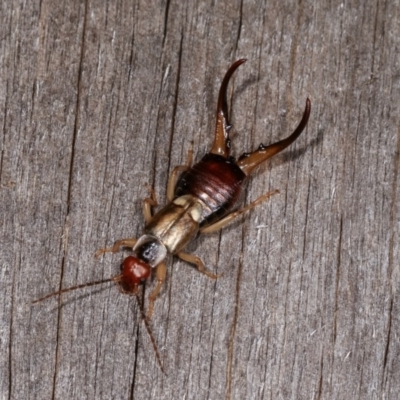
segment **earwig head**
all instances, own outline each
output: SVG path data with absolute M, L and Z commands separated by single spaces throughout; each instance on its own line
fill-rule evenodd
M 120 281 L 119 281 L 123 289 L 128 292 L 136 292 L 139 285 L 150 276 L 151 272 L 151 267 L 146 263 L 137 258 L 132 256 L 128 256 L 122 263 L 122 269 Z

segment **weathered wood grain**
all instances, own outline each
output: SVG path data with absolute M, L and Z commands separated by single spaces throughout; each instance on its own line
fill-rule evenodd
M 292 1 L 192 2 L 164 1 L 7 1 L 0 6 L 0 219 L 0 399 L 400 399 L 399 331 L 400 127 L 400 0 L 337 2 Z M 143 226 L 140 200 L 147 196 L 146 183 L 153 185 L 163 203 L 167 179 L 173 167 L 183 162 L 192 142 L 197 160 L 211 147 L 218 87 L 229 64 L 241 56 L 249 59 L 234 76 L 232 87 L 233 146 L 236 154 L 285 137 L 298 124 L 308 95 L 314 105 L 307 130 L 289 150 L 273 159 L 251 180 L 245 195 L 247 202 L 274 188 L 282 192 L 220 233 L 202 237 L 188 249 L 201 256 L 209 268 L 224 275 L 214 283 L 178 260 L 171 260 L 168 279 L 155 308 L 152 327 L 168 375 L 162 375 L 134 301 L 111 284 L 71 293 L 31 306 L 33 299 L 65 287 L 115 275 L 123 254 L 93 258 L 95 251 L 119 238 L 139 235 Z

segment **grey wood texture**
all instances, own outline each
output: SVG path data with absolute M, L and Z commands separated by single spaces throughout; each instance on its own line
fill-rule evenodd
M 400 0 L 354 1 L 190 1 L 5 1 L 0 5 L 0 149 L 0 399 L 400 399 L 399 287 L 400 173 Z M 202 258 L 210 270 L 223 274 L 215 283 L 177 259 L 169 259 L 168 279 L 156 304 L 151 324 L 167 375 L 161 373 L 134 298 L 120 293 L 114 284 L 90 287 L 32 305 L 33 300 L 62 288 L 116 275 L 126 251 L 95 260 L 93 252 L 119 238 L 140 236 L 144 223 L 140 201 L 148 195 L 147 183 L 155 188 L 161 204 L 165 202 L 166 182 L 173 167 L 184 162 L 192 142 L 197 161 L 211 148 L 218 89 L 225 71 L 234 60 L 244 57 L 249 59 L 235 74 L 229 92 L 233 126 L 233 149 L 237 155 L 288 136 L 300 120 L 307 96 L 313 103 L 308 127 L 295 144 L 260 168 L 246 187 L 244 204 L 275 188 L 281 192 L 220 232 L 202 237 L 187 248 Z M 146 285 L 145 296 L 155 284 L 154 280 Z

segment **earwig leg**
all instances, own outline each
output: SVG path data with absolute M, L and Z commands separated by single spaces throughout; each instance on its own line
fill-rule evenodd
M 103 254 L 109 252 L 114 253 L 119 251 L 121 247 L 129 247 L 133 248 L 135 245 L 138 239 L 134 238 L 126 238 L 128 239 L 123 239 L 115 242 L 113 246 L 112 247 L 99 249 L 95 254 L 95 257 L 98 257 Z
M 174 193 L 176 184 L 179 176 L 182 172 L 186 171 L 190 168 L 192 164 L 193 154 L 193 150 L 191 147 L 188 151 L 186 163 L 185 165 L 177 166 L 174 168 L 171 174 L 168 182 L 167 191 L 167 199 L 168 201 L 172 201 L 174 197 Z
M 294 142 L 299 136 L 306 126 L 310 115 L 311 109 L 311 101 L 307 98 L 306 102 L 306 106 L 303 115 L 302 119 L 297 127 L 291 135 L 285 139 L 273 144 L 269 146 L 264 146 L 262 143 L 257 150 L 249 154 L 243 154 L 238 160 L 237 164 L 246 175 L 248 175 L 259 165 L 274 155 L 280 152 Z
M 143 213 L 146 223 L 149 223 L 151 220 L 153 215 L 152 214 L 152 207 L 156 207 L 158 204 L 156 196 L 154 189 L 147 185 L 148 188 L 151 194 L 151 198 L 146 198 L 144 199 L 142 204 L 143 208 Z
M 204 274 L 208 277 L 212 279 L 216 279 L 222 275 L 218 274 L 214 274 L 207 270 L 202 260 L 198 257 L 194 255 L 186 253 L 180 252 L 179 251 L 176 255 L 182 260 L 192 264 L 195 264 L 199 272 L 203 273 Z
M 154 306 L 154 303 L 164 283 L 166 278 L 166 274 L 167 270 L 166 265 L 164 262 L 159 263 L 156 268 L 156 273 L 157 285 L 154 290 L 153 290 L 149 296 L 149 304 L 147 316 L 150 319 L 152 315 Z
M 217 222 L 204 228 L 199 231 L 202 233 L 212 233 L 217 231 L 224 227 L 233 221 L 235 218 L 249 210 L 253 208 L 273 195 L 279 193 L 279 190 L 274 190 L 263 195 L 258 198 L 245 207 L 229 214 L 225 217 Z

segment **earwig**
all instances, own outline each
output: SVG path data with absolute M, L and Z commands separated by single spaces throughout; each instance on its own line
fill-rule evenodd
M 151 197 L 143 200 L 143 212 L 146 223 L 143 234 L 139 239 L 131 238 L 116 241 L 112 247 L 99 249 L 96 253 L 96 257 L 108 252 L 115 253 L 123 247 L 132 248 L 134 255 L 124 258 L 121 273 L 108 279 L 70 287 L 47 295 L 35 301 L 35 303 L 66 292 L 111 281 L 117 282 L 124 293 L 133 294 L 137 298 L 145 324 L 153 345 L 159 365 L 163 369 L 158 351 L 147 320 L 151 318 L 155 301 L 159 294 L 165 281 L 167 268 L 164 260 L 169 253 L 193 265 L 203 274 L 212 279 L 217 279 L 218 275 L 207 270 L 202 260 L 196 256 L 182 251 L 199 233 L 211 233 L 219 230 L 229 224 L 236 218 L 267 199 L 279 191 L 275 190 L 261 196 L 243 208 L 233 211 L 250 174 L 261 164 L 290 145 L 296 140 L 307 125 L 311 109 L 311 101 L 307 98 L 304 112 L 300 123 L 290 136 L 269 146 L 260 145 L 256 151 L 242 154 L 236 161 L 230 154 L 230 144 L 229 131 L 231 127 L 228 116 L 227 97 L 227 88 L 231 77 L 235 71 L 247 59 L 239 59 L 230 66 L 222 82 L 218 98 L 214 142 L 209 153 L 204 156 L 199 162 L 192 166 L 192 149 L 188 153 L 186 164 L 174 168 L 169 179 L 167 190 L 168 204 L 153 215 L 152 208 L 158 205 L 155 193 L 151 188 Z M 149 303 L 147 316 L 143 313 L 138 294 L 139 285 L 146 281 L 151 275 L 151 269 L 155 269 L 157 284 L 148 297 Z

